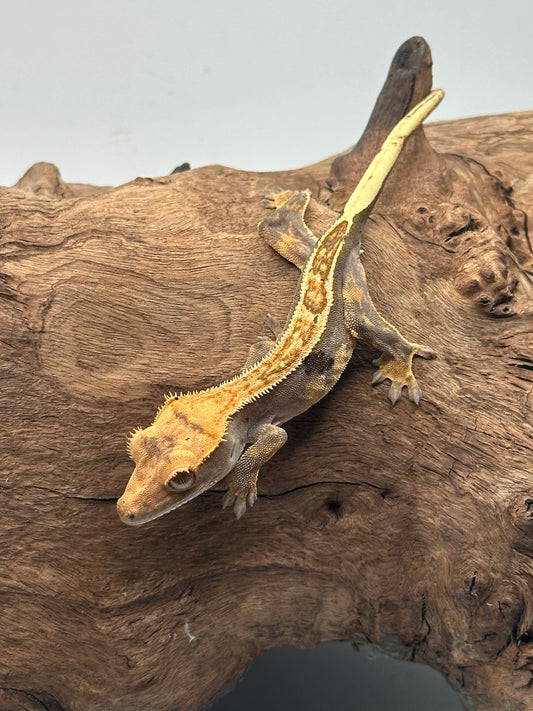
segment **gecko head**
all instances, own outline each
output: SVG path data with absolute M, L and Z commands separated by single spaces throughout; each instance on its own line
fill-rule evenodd
M 128 442 L 129 453 L 136 465 L 123 494 L 117 502 L 117 512 L 123 522 L 130 525 L 140 525 L 156 518 L 186 503 L 214 484 L 220 477 L 213 479 L 212 467 L 202 466 L 223 440 L 229 418 L 221 418 L 212 413 L 208 417 L 201 407 L 194 408 L 185 396 L 168 400 L 156 417 L 153 424 L 145 429 L 135 431 Z

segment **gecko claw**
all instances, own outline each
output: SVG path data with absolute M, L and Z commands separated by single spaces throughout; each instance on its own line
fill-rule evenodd
M 249 507 L 253 507 L 253 506 L 257 500 L 257 492 L 253 491 L 248 494 L 247 499 L 247 503 Z
M 222 507 L 224 509 L 228 508 L 232 506 L 236 500 L 236 496 L 230 491 L 227 491 L 224 496 L 223 498 Z

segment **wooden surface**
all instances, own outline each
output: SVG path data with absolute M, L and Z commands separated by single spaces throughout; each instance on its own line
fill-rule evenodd
M 0 711 L 174 711 L 196 711 L 230 688 L 255 656 L 278 644 L 313 645 L 329 640 L 365 640 L 442 671 L 472 709 L 533 709 L 533 496 L 532 463 L 533 346 L 532 252 L 527 227 L 533 216 L 533 112 L 433 124 L 410 140 L 374 211 L 364 238 L 364 261 L 373 298 L 383 314 L 412 339 L 434 347 L 439 359 L 415 364 L 426 397 L 418 408 L 405 398 L 392 409 L 383 386 L 371 387 L 373 352 L 362 348 L 332 394 L 288 426 L 289 442 L 261 472 L 258 504 L 239 521 L 221 508 L 222 490 L 210 491 L 179 510 L 135 530 L 121 524 L 114 506 L 132 470 L 124 442 L 132 427 L 149 424 L 166 391 L 206 387 L 241 367 L 269 312 L 284 321 L 298 273 L 258 238 L 256 225 L 265 214 L 261 193 L 270 187 L 308 188 L 333 206 L 350 190 L 390 121 L 430 87 L 431 65 L 428 46 L 414 38 L 399 51 L 366 136 L 348 155 L 299 170 L 262 174 L 212 166 L 106 189 L 63 184 L 55 167 L 40 163 L 13 188 L 0 188 L 0 410 Z

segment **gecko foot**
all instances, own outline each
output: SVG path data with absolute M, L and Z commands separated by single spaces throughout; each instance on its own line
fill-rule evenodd
M 247 509 L 252 507 L 255 503 L 257 499 L 257 484 L 258 470 L 253 470 L 246 473 L 238 472 L 234 469 L 225 479 L 228 486 L 228 490 L 224 496 L 223 501 L 223 509 L 232 507 L 237 519 L 240 519 Z
M 263 203 L 264 207 L 271 209 L 275 209 L 281 207 L 296 191 L 288 190 L 278 187 L 274 188 L 265 190 L 263 194 L 264 198 Z
M 373 385 L 378 384 L 387 379 L 391 380 L 391 385 L 388 395 L 389 399 L 394 406 L 401 397 L 403 388 L 407 387 L 409 399 L 418 405 L 422 396 L 422 392 L 412 371 L 412 361 L 414 356 L 417 355 L 426 359 L 432 359 L 436 357 L 436 353 L 430 348 L 416 344 L 409 344 L 411 349 L 408 355 L 399 355 L 393 356 L 385 351 L 378 359 L 373 362 L 378 368 L 372 380 Z
M 232 506 L 237 518 L 241 517 L 248 507 L 252 507 L 257 499 L 257 481 L 260 468 L 281 448 L 286 441 L 288 435 L 284 429 L 269 422 L 263 422 L 249 428 L 247 438 L 250 443 L 249 447 L 242 453 L 235 466 L 227 475 L 225 479 L 228 489 L 223 502 L 224 509 Z
M 245 498 L 234 494 L 230 491 L 227 491 L 223 498 L 223 503 L 222 505 L 223 509 L 232 507 L 237 519 L 240 519 L 246 511 L 248 507 L 252 507 L 257 499 L 257 492 L 249 492 Z

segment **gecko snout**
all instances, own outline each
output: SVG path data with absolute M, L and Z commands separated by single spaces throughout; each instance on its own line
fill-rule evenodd
M 130 525 L 138 525 L 141 523 L 138 519 L 137 513 L 129 506 L 123 500 L 122 496 L 117 502 L 117 511 L 119 516 L 123 523 Z

